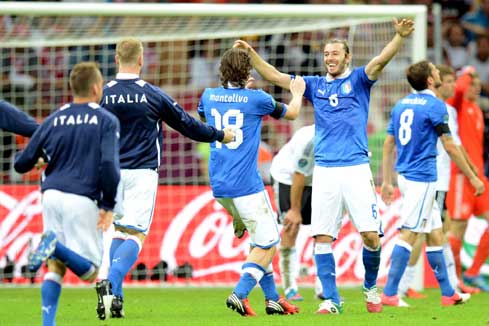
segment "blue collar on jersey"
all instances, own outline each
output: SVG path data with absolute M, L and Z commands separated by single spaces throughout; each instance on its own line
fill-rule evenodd
M 352 72 L 350 68 L 346 68 L 348 69 L 342 74 L 337 77 L 333 78 L 328 74 L 326 75 L 326 79 L 329 83 L 330 82 L 337 79 L 344 79 L 348 77 L 351 73 Z
M 139 75 L 130 73 L 122 73 L 120 72 L 116 74 L 116 79 L 125 80 L 135 79 L 139 79 Z

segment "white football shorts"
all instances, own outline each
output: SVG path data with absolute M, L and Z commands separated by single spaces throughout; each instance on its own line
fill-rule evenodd
M 254 194 L 232 198 L 215 198 L 228 212 L 234 218 L 240 218 L 247 229 L 251 240 L 251 246 L 254 246 L 266 249 L 275 246 L 280 241 L 280 236 L 276 220 L 276 216 L 272 208 L 267 191 L 264 190 Z
M 436 202 L 436 182 L 419 182 L 408 180 L 401 175 L 398 175 L 398 184 L 401 195 L 402 203 L 398 227 L 418 233 L 430 233 L 431 231 L 442 227 L 441 215 L 440 210 Z
M 99 209 L 95 201 L 87 197 L 75 194 L 67 193 L 52 189 L 44 191 L 42 196 L 43 216 L 43 223 L 44 231 L 50 230 L 55 232 L 59 242 L 65 245 L 66 247 L 92 262 L 97 267 L 101 265 L 103 253 L 103 238 L 102 231 L 96 229 L 99 216 Z
M 121 176 L 117 191 L 116 200 L 116 205 L 114 209 L 114 224 L 139 231 L 147 235 L 153 218 L 156 195 L 158 184 L 158 175 L 156 171 L 149 169 L 121 169 Z
M 359 232 L 364 232 L 373 231 L 382 234 L 381 221 L 377 205 L 377 197 L 369 164 L 340 167 L 326 167 L 314 166 L 312 189 L 312 201 L 311 226 L 312 236 L 321 235 L 327 235 L 336 239 L 342 224 L 342 218 L 345 209 L 348 212 L 351 220 Z

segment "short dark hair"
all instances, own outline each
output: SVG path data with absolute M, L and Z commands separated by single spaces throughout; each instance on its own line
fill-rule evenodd
M 416 90 L 416 91 L 420 91 L 428 88 L 427 80 L 431 76 L 432 72 L 432 67 L 429 61 L 424 60 L 411 65 L 407 68 L 406 73 L 407 79 L 412 88 Z
M 251 59 L 247 51 L 243 49 L 237 48 L 231 48 L 226 51 L 222 56 L 220 66 L 220 80 L 223 87 L 226 88 L 228 87 L 228 83 L 241 87 L 245 87 L 246 84 L 252 70 Z
M 102 79 L 98 64 L 94 62 L 80 62 L 74 66 L 70 73 L 69 80 L 70 87 L 72 91 L 74 96 L 82 97 L 86 97 L 90 96 L 91 87 Z

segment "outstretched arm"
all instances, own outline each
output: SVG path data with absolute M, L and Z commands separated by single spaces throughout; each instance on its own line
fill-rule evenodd
M 369 62 L 365 68 L 365 72 L 370 80 L 376 80 L 383 69 L 397 53 L 401 47 L 404 41 L 404 39 L 410 35 L 414 29 L 414 24 L 413 20 L 409 19 L 403 19 L 399 22 L 395 17 L 393 21 L 395 31 L 396 33 L 394 37 L 384 48 L 379 55 L 375 57 Z
M 251 62 L 253 67 L 264 79 L 273 84 L 281 87 L 288 90 L 291 78 L 290 75 L 283 73 L 279 71 L 273 66 L 265 61 L 247 42 L 240 40 L 236 40 L 233 47 L 240 48 L 248 51 L 251 58 Z

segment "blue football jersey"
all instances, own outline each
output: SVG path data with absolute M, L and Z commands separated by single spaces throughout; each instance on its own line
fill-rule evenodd
M 119 171 L 119 156 L 118 151 L 119 123 L 113 115 L 104 110 L 96 103 L 75 104 L 71 103 L 63 106 L 48 117 L 37 129 L 24 151 L 18 153 L 14 166 L 17 172 L 24 173 L 32 169 L 43 153 L 49 160 L 41 187 L 42 191 L 54 189 L 64 192 L 85 196 L 98 201 L 101 208 L 110 210 L 114 207 L 116 191 L 120 176 Z
M 448 123 L 448 115 L 445 103 L 437 98 L 433 92 L 429 90 L 425 90 L 420 92 L 410 94 L 397 102 L 392 111 L 391 118 L 386 132 L 394 137 L 396 142 L 397 154 L 396 170 L 408 180 L 423 182 L 433 182 L 437 180 L 437 167 L 436 162 L 437 150 L 436 146 L 438 137 L 435 127 L 439 125 Z
M 237 197 L 256 193 L 264 189 L 264 185 L 258 170 L 258 154 L 261 136 L 261 129 L 262 117 L 273 113 L 276 108 L 276 102 L 270 95 L 261 90 L 256 90 L 241 88 L 221 88 L 206 88 L 202 95 L 198 107 L 199 114 L 206 119 L 207 123 L 219 129 L 227 127 L 233 127 L 235 131 L 235 140 L 227 144 L 223 144 L 219 142 L 212 143 L 209 164 L 209 172 L 210 182 L 214 197 Z M 281 116 L 285 114 L 285 109 Z
M 108 83 L 104 89 L 101 105 L 112 113 L 119 119 L 121 127 L 120 148 L 121 169 L 157 169 L 160 164 L 161 147 L 163 139 L 162 129 L 162 121 L 183 135 L 197 141 L 210 142 L 223 139 L 224 135 L 223 131 L 219 131 L 212 127 L 205 124 L 189 115 L 179 104 L 157 87 L 140 79 L 137 75 L 127 74 L 118 74 L 116 79 Z M 119 77 L 129 77 L 129 79 L 123 79 Z
M 11 104 L 3 100 L 0 100 L 0 129 L 18 134 L 26 137 L 30 137 L 35 131 L 39 125 L 35 120 L 24 112 L 20 110 Z
M 305 76 L 306 88 L 304 95 L 314 106 L 316 131 L 315 136 L 315 165 L 330 167 L 351 166 L 369 162 L 368 156 L 367 127 L 368 114 L 371 88 L 375 81 L 369 80 L 365 72 L 365 67 L 358 67 L 335 79 L 321 76 Z

